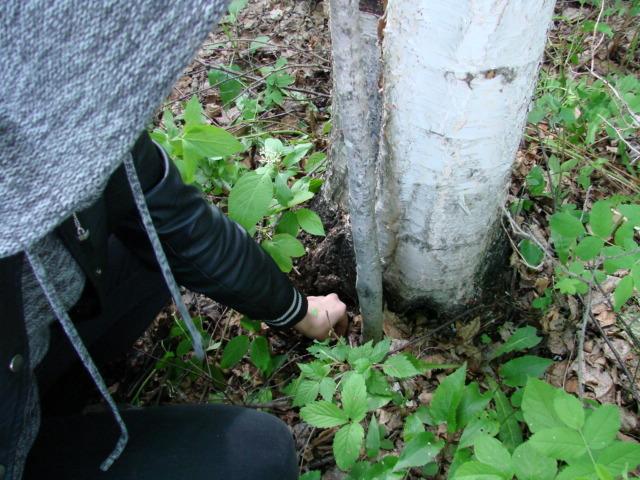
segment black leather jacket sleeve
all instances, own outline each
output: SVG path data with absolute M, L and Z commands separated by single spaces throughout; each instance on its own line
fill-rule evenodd
M 149 173 L 150 169 L 161 169 L 161 179 L 151 188 L 143 182 L 146 201 L 155 226 L 173 272 L 178 283 L 194 291 L 202 293 L 254 319 L 258 319 L 278 328 L 290 327 L 302 319 L 307 312 L 307 299 L 298 292 L 269 256 L 247 233 L 244 229 L 206 201 L 195 187 L 184 184 L 178 171 L 162 149 L 155 146 L 144 134 L 146 144 L 141 158 L 137 159 L 134 151 L 134 158 L 138 170 L 146 169 L 144 176 L 154 178 Z M 125 245 L 144 260 L 155 263 L 152 250 L 137 212 L 130 210 L 111 219 L 115 233 Z M 120 195 L 124 192 L 110 192 L 107 188 L 107 203 L 110 195 Z

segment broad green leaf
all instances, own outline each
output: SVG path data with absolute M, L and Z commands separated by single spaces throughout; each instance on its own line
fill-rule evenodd
M 484 435 L 495 436 L 500 431 L 500 424 L 494 419 L 485 415 L 471 420 L 463 432 L 459 442 L 459 448 L 464 448 L 472 446 L 478 436 Z
M 554 401 L 557 389 L 545 382 L 534 378 L 530 378 L 527 383 L 524 392 L 522 403 L 522 411 L 526 422 L 532 432 L 538 432 L 545 429 L 564 426 L 564 422 L 556 415 L 554 407 Z
M 562 470 L 554 480 L 597 480 L 597 475 L 595 471 L 593 463 L 589 459 L 585 459 L 570 465 Z
M 515 387 L 526 385 L 528 378 L 531 377 L 540 378 L 546 370 L 553 362 L 552 360 L 530 355 L 526 355 L 511 360 L 500 366 L 499 371 L 500 375 L 508 386 Z
M 298 222 L 301 228 L 308 233 L 315 235 L 325 236 L 325 232 L 320 217 L 314 212 L 306 208 L 302 208 L 295 212 Z
M 285 156 L 283 160 L 285 167 L 289 168 L 298 163 L 308 152 L 314 145 L 311 143 L 306 143 L 300 144 L 294 146 L 290 153 Z
M 624 216 L 628 223 L 634 226 L 640 226 L 640 205 L 632 204 L 621 204 L 617 206 L 617 210 Z
M 275 196 L 278 201 L 282 206 L 286 207 L 293 197 L 293 194 L 288 186 L 287 181 L 287 174 L 281 173 L 276 174 L 274 183 L 275 189 Z
M 592 236 L 586 236 L 580 241 L 576 247 L 575 252 L 581 259 L 586 260 L 591 260 L 597 257 L 602 249 L 604 245 L 604 241 L 600 238 Z
M 316 400 L 319 391 L 320 383 L 316 380 L 302 380 L 298 386 L 293 402 L 293 406 L 301 407 L 310 403 Z
M 463 464 L 458 467 L 453 477 L 453 480 L 504 480 L 505 478 L 501 471 L 489 465 L 475 461 L 471 461 Z
M 381 362 L 390 351 L 391 342 L 389 338 L 385 338 L 376 343 L 370 356 L 371 363 L 377 363 Z
M 584 424 L 584 411 L 581 401 L 572 395 L 561 394 L 556 396 L 554 399 L 554 409 L 557 415 L 565 424 L 567 426 L 575 430 L 580 430 Z
M 530 444 L 541 453 L 551 458 L 569 461 L 576 459 L 583 455 L 587 452 L 587 448 L 579 432 L 565 427 L 556 427 L 541 430 L 533 434 L 529 441 Z
M 336 390 L 337 385 L 334 379 L 330 377 L 325 377 L 320 381 L 319 392 L 323 399 L 327 401 L 331 401 Z
M 183 148 L 187 146 L 203 158 L 216 157 L 222 157 L 239 153 L 244 151 L 245 147 L 231 134 L 221 128 L 206 124 L 200 125 L 187 125 L 184 129 L 182 138 Z
M 510 453 L 499 440 L 487 435 L 477 437 L 474 443 L 474 453 L 477 460 L 487 465 L 490 465 L 501 471 L 506 478 L 511 478 L 513 474 L 513 467 Z
M 606 466 L 614 475 L 618 475 L 624 472 L 631 472 L 637 468 L 640 464 L 640 444 L 629 442 L 614 441 L 614 442 L 596 454 L 598 463 Z
M 403 434 L 403 441 L 408 442 L 419 433 L 425 432 L 425 429 L 423 423 L 419 417 L 419 416 L 415 414 L 411 414 L 406 417 L 404 421 Z
M 620 412 L 615 405 L 607 404 L 599 406 L 589 415 L 584 424 L 583 432 L 584 438 L 590 448 L 596 450 L 604 448 L 611 443 L 615 439 L 616 435 L 620 428 L 621 424 Z
M 517 247 L 528 266 L 533 267 L 537 267 L 542 261 L 544 257 L 544 253 L 542 249 L 534 243 L 526 239 L 522 239 Z
M 444 445 L 443 441 L 436 442 L 432 433 L 428 432 L 422 432 L 417 434 L 405 445 L 395 466 L 393 471 L 397 471 L 413 467 L 423 466 L 434 460 Z
M 194 95 L 186 102 L 183 117 L 186 125 L 192 125 L 203 124 L 203 114 L 202 107 L 198 98 L 197 95 Z
M 408 378 L 422 373 L 414 364 L 404 352 L 400 354 L 397 354 L 390 357 L 383 363 L 382 367 L 385 374 L 395 378 Z
M 463 428 L 474 418 L 485 409 L 492 397 L 492 393 L 488 391 L 483 394 L 480 393 L 478 382 L 473 382 L 466 386 L 461 400 L 457 409 L 457 425 L 459 429 Z
M 318 381 L 322 379 L 328 375 L 331 369 L 331 366 L 319 361 L 313 361 L 308 363 L 299 363 L 297 364 L 302 373 L 307 377 Z
M 380 432 L 378 424 L 374 413 L 371 417 L 369 424 L 366 438 L 365 443 L 366 452 L 368 457 L 373 458 L 377 456 L 380 450 Z
M 362 426 L 358 423 L 350 423 L 340 428 L 336 433 L 334 438 L 333 447 L 334 456 L 338 467 L 343 470 L 348 470 L 355 462 L 358 459 L 364 436 L 364 431 Z
M 491 356 L 492 359 L 496 358 L 503 354 L 515 351 L 521 351 L 537 345 L 542 339 L 537 336 L 535 327 L 527 326 L 516 330 L 503 344 L 499 346 Z
M 614 226 L 613 221 L 613 215 L 610 206 L 610 202 L 606 201 L 598 201 L 593 204 L 590 214 L 589 224 L 593 233 L 604 240 L 608 239 L 610 236 Z
M 229 209 L 229 217 L 237 222 L 247 230 L 252 229 L 256 224 L 260 220 L 268 213 L 273 196 L 273 184 L 269 175 L 259 175 L 254 172 L 248 172 L 239 179 L 231 191 L 228 199 Z
M 632 268 L 635 262 L 634 255 L 626 253 L 623 248 L 616 246 L 605 246 L 602 250 L 603 255 L 605 255 L 604 265 L 605 273 L 612 274 L 621 269 L 628 269 Z
M 276 234 L 285 233 L 290 235 L 295 238 L 298 234 L 299 229 L 299 225 L 295 213 L 290 211 L 286 211 L 281 217 L 276 227 Z
M 248 350 L 250 341 L 246 335 L 241 335 L 231 339 L 227 344 L 223 352 L 220 363 L 220 367 L 224 369 L 229 369 L 239 362 Z
M 341 396 L 343 408 L 345 412 L 353 422 L 359 422 L 365 417 L 367 410 L 367 395 L 364 377 L 361 374 L 353 372 L 343 383 Z
M 585 233 L 584 227 L 580 220 L 571 214 L 566 212 L 559 212 L 552 215 L 549 221 L 551 229 L 560 235 L 567 238 L 575 238 L 580 236 Z
M 269 254 L 283 272 L 288 273 L 293 267 L 291 257 L 299 257 L 305 254 L 304 246 L 296 239 L 290 235 L 285 233 L 275 235 L 271 240 L 265 240 L 260 244 Z
M 457 429 L 456 419 L 457 409 L 464 393 L 466 373 L 466 363 L 464 365 L 444 379 L 437 388 L 433 395 L 430 407 L 430 412 L 434 421 L 438 423 L 447 423 L 449 433 L 455 432 Z
M 627 275 L 621 279 L 615 289 L 614 294 L 614 309 L 616 312 L 620 310 L 623 305 L 633 296 L 634 288 L 634 284 L 633 279 L 631 275 Z
M 494 402 L 495 402 L 497 418 L 500 423 L 499 438 L 511 451 L 523 442 L 522 432 L 513 408 L 505 394 L 498 387 L 494 393 Z
M 321 471 L 319 470 L 312 470 L 300 476 L 298 480 L 321 480 Z
M 304 169 L 307 174 L 318 172 L 318 173 L 324 170 L 324 165 L 326 161 L 326 154 L 319 152 L 315 152 L 306 159 Z
M 348 415 L 336 405 L 330 402 L 324 401 L 316 401 L 300 409 L 300 417 L 307 423 L 315 427 L 322 428 L 329 428 L 342 425 L 348 422 Z
M 244 84 L 240 81 L 236 75 L 226 72 L 218 70 L 210 70 L 208 73 L 208 80 L 211 87 L 217 87 L 224 107 L 229 108 L 230 104 L 239 97 L 245 88 Z M 232 66 L 228 68 L 240 70 L 238 67 Z
M 271 365 L 271 357 L 268 342 L 266 338 L 258 335 L 253 341 L 251 345 L 250 357 L 253 364 L 265 375 L 269 370 Z
M 598 464 L 596 464 L 595 469 L 598 476 L 599 480 L 614 480 L 614 478 L 611 474 L 607 468 L 602 465 Z
M 513 453 L 512 457 L 514 470 L 518 480 L 553 480 L 557 472 L 557 461 L 539 453 L 535 448 L 531 446 L 529 442 L 525 442 L 517 447 Z
M 530 192 L 532 196 L 538 196 L 543 195 L 546 185 L 543 169 L 539 165 L 534 166 L 526 177 L 526 182 Z

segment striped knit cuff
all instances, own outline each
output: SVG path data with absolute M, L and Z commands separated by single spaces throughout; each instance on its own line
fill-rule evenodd
M 293 299 L 291 304 L 287 311 L 278 318 L 271 320 L 265 320 L 266 324 L 273 328 L 280 329 L 286 329 L 293 326 L 303 319 L 306 314 L 308 309 L 308 305 L 306 297 L 297 290 L 298 289 L 293 288 Z

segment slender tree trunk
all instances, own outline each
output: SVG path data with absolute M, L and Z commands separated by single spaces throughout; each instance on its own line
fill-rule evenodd
M 521 137 L 544 48 L 555 0 L 506 0 L 414 1 L 388 0 L 383 46 L 384 110 L 378 181 L 377 213 L 381 253 L 385 267 L 385 284 L 404 307 L 428 302 L 442 310 L 454 311 L 476 295 L 491 255 L 491 246 L 498 230 L 499 209 L 505 200 L 510 171 Z
M 369 110 L 365 76 L 363 67 L 358 0 L 330 0 L 330 15 L 333 56 L 333 73 L 335 89 L 334 105 L 340 112 L 341 147 L 338 151 L 338 163 L 346 163 L 348 172 L 348 191 L 350 216 L 357 267 L 356 287 L 363 319 L 363 333 L 366 338 L 380 338 L 382 333 L 382 279 L 374 211 L 375 195 L 375 169 L 377 137 L 369 132 Z

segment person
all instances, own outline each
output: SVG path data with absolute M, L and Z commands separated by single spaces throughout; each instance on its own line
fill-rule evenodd
M 294 328 L 310 338 L 322 338 L 346 325 L 346 307 L 335 294 L 308 298 L 298 291 L 246 231 L 209 204 L 193 186 L 185 185 L 166 153 L 145 134 L 143 126 L 213 24 L 226 8 L 226 1 L 184 1 L 92 2 L 90 8 L 80 0 L 32 0 L 6 3 L 0 22 L 0 89 L 0 374 L 0 480 L 43 478 L 70 479 L 174 479 L 297 478 L 296 457 L 289 429 L 274 416 L 248 409 L 224 405 L 187 405 L 137 409 L 117 409 L 100 375 L 100 366 L 129 348 L 172 297 L 192 336 L 196 355 L 203 355 L 201 341 L 181 300 L 176 282 L 279 329 Z M 47 416 L 47 399 L 71 403 L 78 369 L 83 368 L 106 401 L 109 412 Z

